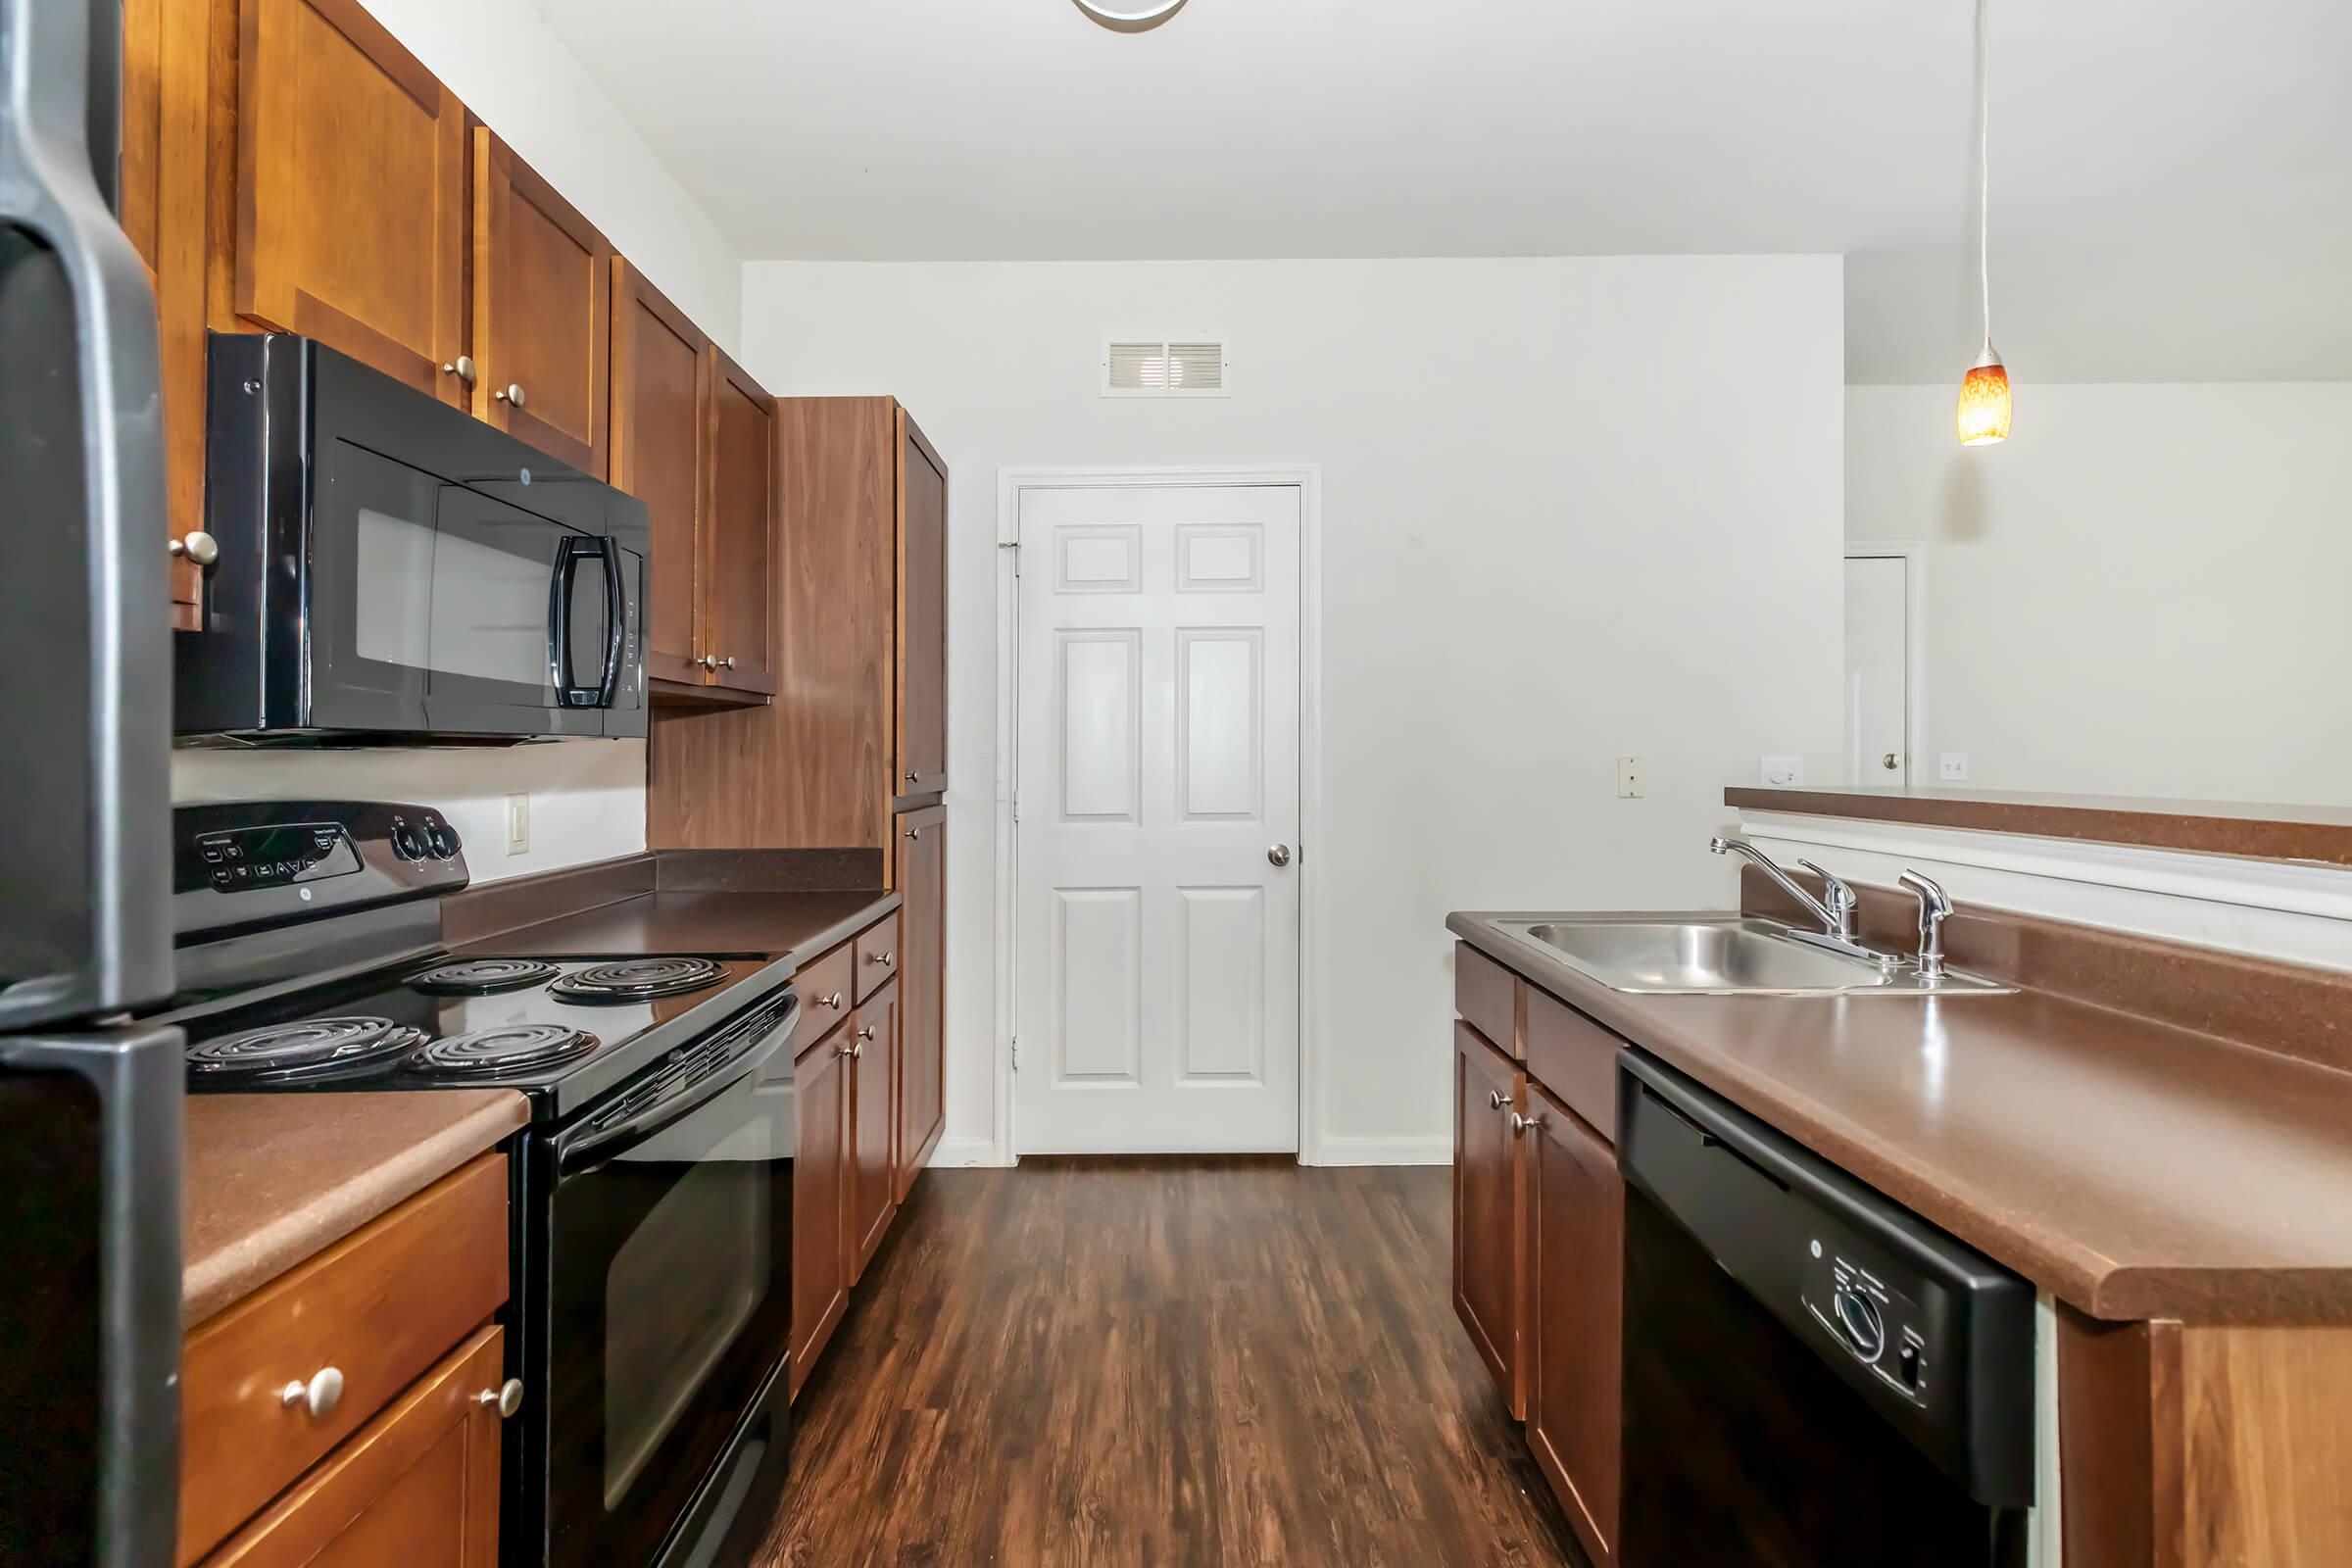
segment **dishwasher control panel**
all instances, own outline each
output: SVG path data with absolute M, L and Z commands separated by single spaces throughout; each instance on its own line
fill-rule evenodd
M 1887 1270 L 1869 1267 L 1850 1239 L 1824 1235 L 1811 1238 L 1800 1270 L 1802 1306 L 1815 1323 L 1892 1392 L 1923 1409 L 1928 1405 L 1932 1367 L 1927 1313 L 1919 1302 L 1888 1280 Z

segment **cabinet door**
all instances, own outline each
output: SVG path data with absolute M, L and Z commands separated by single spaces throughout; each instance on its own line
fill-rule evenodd
M 1613 1563 L 1617 1535 L 1620 1466 L 1623 1189 L 1612 1147 L 1557 1100 L 1532 1086 L 1534 1125 L 1523 1135 L 1527 1150 L 1529 1310 L 1526 1348 L 1527 1438 L 1539 1464 L 1595 1568 Z
M 903 408 L 897 412 L 899 430 L 897 776 L 891 793 L 899 798 L 942 792 L 947 786 L 947 472 L 943 462 Z
M 851 1059 L 845 1053 L 851 1035 L 845 1023 L 801 1056 L 794 1069 L 797 1142 L 794 1174 L 793 1226 L 793 1326 L 791 1332 L 789 1393 L 796 1397 L 847 1307 L 849 1279 L 846 1232 Z
M 904 898 L 899 917 L 901 1036 L 896 1198 L 904 1203 L 944 1131 L 944 807 L 933 807 L 897 817 L 896 884 Z
M 474 129 L 473 413 L 518 438 L 601 479 L 607 473 L 612 250 L 602 234 L 485 126 Z
M 777 437 L 774 400 L 723 352 L 710 348 L 711 501 L 703 535 L 705 644 L 710 684 L 744 693 L 772 694 L 776 691 L 774 621 Z
M 311 335 L 412 385 L 463 406 L 468 393 L 457 372 L 463 325 L 465 131 L 463 106 L 355 0 L 239 0 L 237 152 L 234 310 L 253 323 Z
M 708 445 L 704 428 L 711 369 L 706 336 L 623 258 L 613 264 L 612 406 L 610 432 L 611 482 L 647 506 L 651 527 L 645 665 L 649 679 L 700 684 L 705 673 L 697 661 L 704 650 L 697 560 L 708 498 Z
M 858 1007 L 852 1017 L 851 1067 L 851 1137 L 849 1217 L 852 1285 L 860 1278 L 895 1215 L 893 1093 L 899 1037 L 899 985 L 894 981 Z
M 505 1376 L 503 1329 L 485 1328 L 319 1464 L 302 1482 L 207 1559 L 208 1568 L 414 1568 L 428 1563 L 460 1568 L 493 1568 L 498 1550 L 501 1445 L 498 1394 Z
M 1524 1189 L 1519 1138 L 1510 1119 L 1524 1098 L 1524 1078 L 1514 1064 L 1458 1020 L 1454 1029 L 1455 1127 L 1453 1292 L 1455 1308 L 1515 1418 L 1526 1414 L 1520 1340 L 1524 1248 Z

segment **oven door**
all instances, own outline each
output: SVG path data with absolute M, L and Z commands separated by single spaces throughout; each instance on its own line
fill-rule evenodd
M 626 646 L 637 564 L 617 543 L 391 459 L 347 437 L 321 441 L 312 500 L 308 669 L 313 728 L 354 730 L 392 729 L 505 736 L 604 735 L 606 710 L 635 677 Z
M 789 1331 L 793 1130 L 792 1075 L 765 1071 L 778 1054 L 788 1060 L 799 1005 L 786 993 L 731 1025 L 712 1041 L 679 1051 L 651 1079 L 558 1134 L 550 1235 L 546 1534 L 550 1566 L 655 1562 L 675 1531 L 711 1525 L 702 1497 L 783 1362 Z M 782 1446 L 772 1444 L 771 1473 L 781 1475 Z

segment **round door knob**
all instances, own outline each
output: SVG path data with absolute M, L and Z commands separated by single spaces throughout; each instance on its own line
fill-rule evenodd
M 1890 751 L 1882 758 L 1882 766 L 1888 770 L 1896 770 L 1900 764 L 1899 755 Z
M 1490 1090 L 1490 1101 L 1491 1108 L 1501 1109 L 1513 1105 L 1513 1099 L 1496 1091 Z
M 520 1379 L 509 1379 L 500 1388 L 481 1391 L 476 1396 L 477 1404 L 494 1406 L 502 1420 L 512 1418 L 519 1409 L 524 1396 L 524 1386 Z
M 447 363 L 442 366 L 443 373 L 453 375 L 466 385 L 471 386 L 477 378 L 475 364 L 469 357 L 462 356 L 451 363 Z
M 844 1004 L 844 997 L 842 993 L 836 992 L 826 996 L 821 996 L 816 999 L 820 1004 L 836 1010 L 840 1009 Z
M 339 1369 L 329 1366 L 320 1369 L 309 1379 L 288 1383 L 280 1392 L 281 1406 L 291 1407 L 300 1404 L 305 1405 L 313 1418 L 323 1418 L 336 1408 L 344 1391 L 344 1378 Z
M 219 546 L 214 536 L 203 530 L 194 530 L 181 537 L 171 540 L 168 546 L 169 555 L 176 559 L 185 559 L 200 567 L 209 567 L 219 560 Z
M 495 400 L 507 403 L 514 408 L 519 409 L 525 406 L 525 391 L 517 384 L 512 384 L 494 393 Z
M 1292 852 L 1289 846 L 1278 843 L 1267 851 L 1267 860 L 1276 867 L 1286 867 L 1292 861 Z

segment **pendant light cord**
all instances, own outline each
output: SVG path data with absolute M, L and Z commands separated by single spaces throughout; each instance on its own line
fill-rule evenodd
M 1980 140 L 1979 154 L 1980 175 L 1980 274 L 1982 310 L 1985 348 L 1990 349 L 1989 263 L 1988 256 L 1989 214 L 1989 180 L 1988 136 L 1989 101 L 1988 0 L 1976 0 L 1976 65 L 1979 92 L 1978 114 Z

